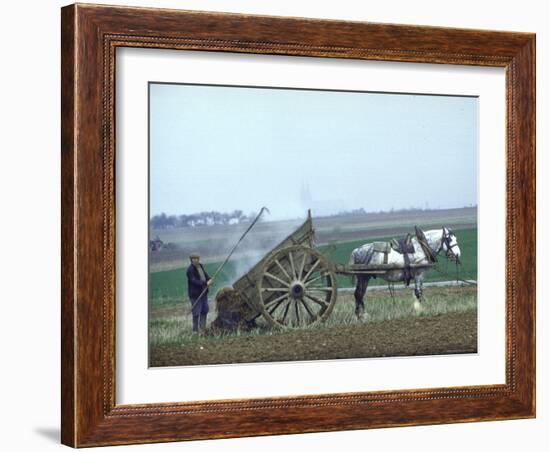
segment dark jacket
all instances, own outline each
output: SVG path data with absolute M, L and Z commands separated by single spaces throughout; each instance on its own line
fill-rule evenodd
M 201 281 L 200 276 L 198 271 L 192 263 L 188 268 L 186 272 L 188 284 L 188 295 L 191 300 L 195 300 L 201 293 L 206 287 L 206 283 L 210 278 L 210 277 L 201 264 L 199 264 L 202 268 L 204 272 L 206 280 L 205 282 Z M 203 296 L 204 298 L 209 293 L 207 288 Z

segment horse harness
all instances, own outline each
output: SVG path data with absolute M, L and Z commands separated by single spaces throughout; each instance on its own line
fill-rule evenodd
M 415 233 L 418 241 L 426 257 L 431 264 L 437 262 L 437 255 L 440 250 L 434 252 L 429 245 L 426 237 L 422 229 L 415 225 Z
M 443 228 L 442 238 L 440 247 L 438 251 L 438 254 L 443 248 L 444 243 L 447 247 L 447 249 L 446 253 L 447 257 L 458 262 L 459 262 L 459 260 L 456 254 L 454 253 L 453 248 L 458 245 L 457 243 L 453 244 L 451 244 L 451 237 L 453 234 L 452 232 L 446 233 L 445 228 Z
M 393 249 L 403 255 L 404 261 L 404 279 L 407 286 L 409 286 L 412 276 L 409 253 L 414 253 L 415 251 L 411 235 L 407 234 L 405 238 L 397 240 L 394 239 L 390 242 Z M 451 246 L 450 234 L 446 234 L 445 230 L 443 227 L 442 241 L 438 251 L 434 252 L 429 245 L 426 237 L 422 229 L 415 225 L 415 235 L 428 261 L 431 263 L 437 262 L 437 254 L 441 251 L 443 244 L 447 244 L 447 254 L 452 253 L 451 249 L 457 244 Z M 385 254 L 385 263 L 387 263 L 387 254 Z
M 411 234 L 407 234 L 403 239 L 393 239 L 389 242 L 374 242 L 374 251 L 379 252 L 384 254 L 384 264 L 388 264 L 388 254 L 392 249 L 397 252 L 403 255 L 404 263 L 404 280 L 407 286 L 409 286 L 412 276 L 410 257 L 409 254 L 414 254 L 415 250 Z M 429 245 L 426 237 L 422 229 L 415 225 L 415 235 L 428 261 L 433 264 L 437 261 L 437 256 L 445 244 L 447 247 L 447 256 L 456 258 L 452 250 L 457 244 L 451 244 L 451 234 L 446 232 L 444 227 L 442 230 L 442 238 L 440 246 L 437 251 L 433 251 Z
M 435 252 L 431 249 L 423 232 L 419 227 L 415 226 L 415 230 L 416 236 L 422 248 L 427 259 L 432 263 L 437 262 L 437 256 L 442 250 L 444 245 L 448 246 L 447 247 L 446 255 L 450 258 L 457 259 L 457 258 L 452 249 L 459 245 L 456 243 L 452 245 L 451 240 L 452 232 L 447 233 L 443 227 L 442 230 L 442 237 L 440 245 L 437 251 Z
M 408 287 L 412 278 L 412 273 L 410 265 L 410 258 L 409 254 L 411 254 L 415 252 L 414 245 L 412 242 L 412 238 L 411 234 L 407 234 L 404 238 L 396 240 L 397 239 L 392 239 L 390 243 L 392 249 L 399 253 L 403 255 L 404 262 L 404 266 L 403 270 L 404 274 L 404 281 Z M 385 255 L 385 263 L 387 263 L 387 255 Z

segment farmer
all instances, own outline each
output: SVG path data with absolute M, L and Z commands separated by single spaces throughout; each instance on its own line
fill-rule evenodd
M 205 271 L 203 266 L 200 262 L 200 256 L 196 253 L 189 255 L 191 263 L 186 272 L 188 284 L 188 296 L 192 306 L 193 332 L 197 332 L 204 329 L 206 325 L 207 314 L 209 310 L 207 294 L 212 281 L 209 275 Z

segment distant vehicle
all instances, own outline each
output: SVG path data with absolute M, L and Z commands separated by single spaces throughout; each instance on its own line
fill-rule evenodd
M 160 236 L 156 236 L 154 240 L 150 240 L 149 243 L 149 250 L 153 252 L 158 251 L 160 251 L 164 246 L 164 242 L 158 237 Z

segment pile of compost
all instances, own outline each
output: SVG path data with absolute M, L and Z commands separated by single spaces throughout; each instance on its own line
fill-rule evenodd
M 210 324 L 209 331 L 210 334 L 217 335 L 238 330 L 243 330 L 248 331 L 256 327 L 256 323 L 254 319 L 248 320 L 253 316 L 250 308 L 243 299 L 239 292 L 230 287 L 226 287 L 219 290 L 216 296 L 216 304 L 217 318 Z

